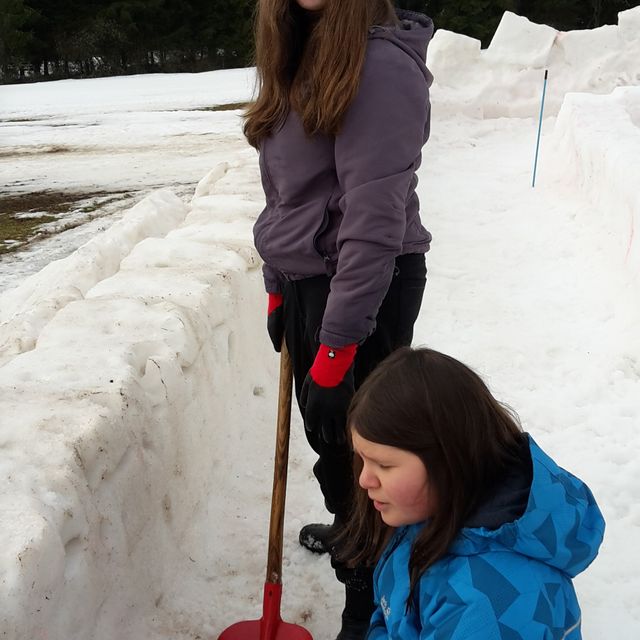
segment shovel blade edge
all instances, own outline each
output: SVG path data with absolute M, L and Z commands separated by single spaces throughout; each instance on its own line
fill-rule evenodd
M 311 634 L 301 626 L 285 622 L 281 620 L 267 627 L 263 618 L 259 620 L 243 621 L 234 624 L 223 631 L 217 640 L 313 640 Z
M 301 626 L 282 621 L 280 614 L 280 609 L 282 590 L 282 584 L 267 581 L 264 586 L 263 603 L 263 617 L 258 620 L 242 621 L 234 624 L 223 631 L 217 640 L 313 640 L 311 634 Z

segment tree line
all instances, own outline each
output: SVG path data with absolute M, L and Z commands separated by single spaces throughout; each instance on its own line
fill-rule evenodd
M 255 0 L 0 0 L 0 72 L 3 81 L 46 79 L 155 72 L 193 72 L 221 68 L 246 66 L 250 63 L 252 16 Z
M 504 12 L 511 11 L 539 24 L 546 24 L 562 31 L 597 28 L 605 24 L 617 24 L 617 13 L 640 5 L 640 0 L 406 0 L 397 4 L 401 6 L 426 13 L 434 19 L 436 27 L 464 34 L 481 40 L 484 46 L 488 46 Z
M 193 72 L 250 65 L 252 61 L 252 21 L 256 0 L 0 0 L 0 83 L 152 72 Z M 398 0 L 397 6 L 426 13 L 434 18 L 436 26 L 480 39 L 485 46 L 489 43 L 503 12 L 509 10 L 561 30 L 590 28 L 616 23 L 618 12 L 640 4 L 640 0 Z

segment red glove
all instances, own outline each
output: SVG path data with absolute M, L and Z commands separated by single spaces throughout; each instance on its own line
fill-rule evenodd
M 304 382 L 301 392 L 301 404 L 304 410 L 304 424 L 307 431 L 318 434 L 328 444 L 343 444 L 346 440 L 346 418 L 349 405 L 354 392 L 353 363 L 357 348 L 356 343 L 339 348 L 332 348 L 325 345 L 320 346 L 314 362 Z
M 284 334 L 283 294 L 273 293 L 268 293 L 268 307 L 267 328 L 269 336 L 276 352 L 280 352 Z
M 322 387 L 334 387 L 339 385 L 343 380 L 347 372 L 352 365 L 354 360 L 357 348 L 357 344 L 353 344 L 340 348 L 332 348 L 325 345 L 321 344 L 318 351 L 314 362 L 309 372 L 314 382 Z

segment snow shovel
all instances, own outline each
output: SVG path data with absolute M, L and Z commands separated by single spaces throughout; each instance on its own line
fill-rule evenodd
M 266 581 L 264 587 L 262 618 L 258 620 L 242 621 L 234 624 L 223 631 L 218 640 L 313 640 L 311 634 L 303 627 L 282 621 L 280 613 L 282 586 L 281 576 L 282 568 L 284 515 L 286 490 L 290 426 L 292 386 L 292 363 L 284 340 L 281 353 L 276 445 L 269 533 Z

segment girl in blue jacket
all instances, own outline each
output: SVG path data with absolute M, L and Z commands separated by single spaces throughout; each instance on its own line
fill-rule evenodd
M 519 426 L 515 417 L 493 397 L 479 376 L 457 360 L 432 350 L 402 348 L 389 357 L 369 377 L 353 398 L 349 418 L 359 486 L 354 515 L 345 534 L 344 561 L 357 564 L 377 561 L 374 577 L 376 607 L 367 636 L 368 640 L 581 640 L 581 613 L 571 579 L 593 562 L 603 538 L 605 522 L 587 485 L 555 464 Z

